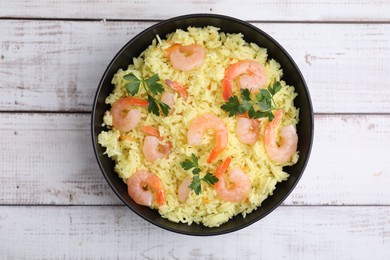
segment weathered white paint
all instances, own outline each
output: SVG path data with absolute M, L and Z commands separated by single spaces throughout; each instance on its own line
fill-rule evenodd
M 0 190 L 0 204 L 52 204 L 56 205 L 121 204 L 109 188 L 98 167 L 92 149 L 89 124 L 90 115 L 76 114 L 24 114 L 0 113 L 0 135 L 8 137 L 0 139 L 2 150 L 0 157 L 2 186 Z M 390 205 L 390 162 L 388 158 L 390 151 L 390 116 L 342 116 L 320 115 L 315 117 L 315 138 L 310 162 L 298 186 L 284 203 L 290 205 Z
M 0 15 L 0 137 L 0 259 L 94 259 L 98 258 L 145 259 L 390 259 L 390 171 L 389 151 L 390 117 L 390 47 L 389 2 L 380 0 L 342 1 L 335 0 L 249 1 L 181 1 L 177 0 L 157 1 L 98 0 L 90 1 L 48 1 L 7 0 L 1 2 Z M 245 229 L 228 235 L 213 237 L 189 237 L 168 232 L 149 224 L 123 206 L 110 189 L 98 169 L 91 146 L 88 114 L 67 113 L 15 113 L 11 111 L 90 111 L 97 84 L 106 66 L 117 51 L 136 34 L 159 20 L 192 12 L 221 13 L 252 21 L 282 44 L 296 61 L 305 76 L 311 92 L 315 111 L 329 114 L 315 115 L 315 139 L 311 160 L 299 184 L 284 204 L 264 219 Z M 110 22 L 103 19 L 130 20 L 129 22 Z M 332 115 L 332 113 L 351 113 L 348 115 Z M 96 19 L 101 21 L 91 22 L 83 19 Z M 75 22 L 60 19 L 77 19 Z
M 0 145 L 2 152 L 0 156 L 2 188 L 0 190 L 0 204 L 103 204 L 120 203 L 111 190 L 100 172 L 94 156 L 90 134 L 90 115 L 64 114 L 60 115 L 52 114 L 0 114 L 2 127 L 0 133 L 8 138 L 0 138 Z
M 0 71 L 1 83 L 0 110 L 6 111 L 21 110 L 45 110 L 90 111 L 95 91 L 105 68 L 119 49 L 136 34 L 154 23 L 124 22 L 81 22 L 59 21 L 20 21 L 0 20 L 0 33 L 3 39 L 0 51 Z M 267 32 L 282 44 L 295 60 L 306 78 L 312 97 L 315 111 L 324 113 L 345 112 L 351 113 L 384 112 L 390 111 L 390 58 L 390 24 L 266 24 L 256 23 L 255 25 Z
M 47 0 L 37 1 L 19 0 L 15 1 L 7 0 L 2 2 L 0 17 L 58 18 L 95 19 L 165 19 L 176 16 L 193 13 L 208 13 L 228 15 L 247 20 L 274 21 L 389 21 L 390 13 L 388 1 L 374 0 L 345 1 L 331 0 L 320 1 L 300 0 L 278 1 L 268 0 L 260 1 L 256 0 L 236 1 L 206 0 L 194 1 L 166 0 L 162 2 L 158 0 L 131 1 L 123 0 L 99 0 L 89 1 L 75 0 L 71 1 Z
M 390 207 L 280 207 L 260 221 L 238 232 L 214 237 L 195 237 L 176 234 L 151 225 L 123 206 L 57 207 L 12 207 L 2 206 L 0 213 L 0 258 L 5 259 L 85 259 L 222 259 L 364 259 L 390 259 Z

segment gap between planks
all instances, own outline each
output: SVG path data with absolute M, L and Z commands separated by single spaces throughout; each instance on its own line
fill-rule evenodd
M 5 16 L 0 18 L 0 22 L 1 20 L 8 21 L 6 20 L 27 21 L 60 21 L 83 22 L 141 22 L 150 23 L 148 22 L 157 23 L 167 20 L 165 19 L 116 19 L 108 18 L 110 19 L 100 18 L 62 18 L 42 17 L 44 18 L 36 17 L 37 18 L 29 17 L 9 17 Z M 240 19 L 249 23 L 277 24 L 390 24 L 390 21 L 385 20 L 369 21 L 340 21 L 336 20 L 318 21 L 291 20 L 248 20 Z

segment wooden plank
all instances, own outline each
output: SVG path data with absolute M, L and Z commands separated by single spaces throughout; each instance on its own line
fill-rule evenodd
M 0 204 L 120 204 L 101 174 L 94 156 L 90 134 L 90 115 L 66 114 L 62 115 L 52 114 L 10 114 L 1 114 L 2 127 L 0 131 L 5 137 L 0 142 L 3 151 L 0 156 L 2 168 L 1 173 L 2 186 L 0 190 Z
M 201 258 L 214 259 L 323 259 L 390 259 L 390 207 L 280 207 L 262 220 L 240 231 L 221 236 L 207 237 L 195 237 L 176 234 L 151 225 L 123 206 L 91 207 L 12 207 L 2 206 L 0 212 L 0 256 L 4 259 L 56 259 L 61 258 L 82 259 L 197 259 Z
M 390 129 L 390 116 L 372 115 L 343 115 L 339 116 L 325 115 L 316 115 L 315 120 L 315 130 L 312 154 L 306 170 L 300 182 L 296 188 L 285 202 L 286 204 L 323 205 L 389 205 L 389 198 L 390 172 L 389 167 L 390 141 L 389 137 Z
M 2 184 L 0 190 L 0 204 L 53 205 L 121 205 L 103 178 L 93 154 L 89 123 L 91 117 L 86 114 L 28 114 L 0 113 L 0 135 L 7 138 L 0 139 L 1 152 L 0 159 Z M 308 166 L 299 184 L 285 202 L 286 205 L 390 205 L 390 162 L 388 158 L 390 151 L 390 115 L 384 115 L 316 115 L 315 120 L 315 135 L 312 153 Z
M 100 0 L 94 0 L 92 5 L 90 1 L 73 0 L 75 1 L 52 1 L 48 0 L 38 1 L 19 0 L 15 1 L 6 0 L 2 2 L 2 7 L 0 10 L 0 17 L 29 18 L 43 18 L 104 19 L 165 19 L 176 16 L 192 13 L 203 13 L 224 14 L 247 20 L 272 21 L 382 21 L 389 21 L 390 13 L 388 2 L 379 0 L 343 1 L 332 0 L 320 1 L 301 0 L 281 1 L 275 1 L 269 0 L 261 1 L 251 0 L 245 1 L 245 5 L 238 1 L 219 1 L 215 0 L 199 1 L 191 1 L 165 0 L 163 4 L 156 0 L 136 1 L 116 0 L 112 1 Z
M 0 33 L 3 38 L 0 51 L 0 88 L 3 94 L 0 98 L 0 111 L 28 111 L 32 110 L 43 111 L 90 111 L 93 98 L 99 81 L 107 65 L 118 50 L 132 37 L 154 23 L 146 22 L 92 22 L 0 20 Z M 255 23 L 255 25 L 267 32 L 282 44 L 295 60 L 305 76 L 312 95 L 315 112 L 328 113 L 385 113 L 390 111 L 390 73 L 390 24 L 291 24 Z

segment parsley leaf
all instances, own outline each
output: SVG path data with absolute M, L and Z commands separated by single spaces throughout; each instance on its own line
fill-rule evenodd
M 254 99 L 251 98 L 251 94 L 249 89 L 241 89 L 241 100 L 236 96 L 231 96 L 227 102 L 221 106 L 221 109 L 229 113 L 229 117 L 239 114 L 243 114 L 247 111 L 249 118 L 256 119 L 266 117 L 271 121 L 273 120 L 274 116 L 272 111 L 278 108 L 273 98 L 275 94 L 279 92 L 282 86 L 281 86 L 280 82 L 276 82 L 270 87 L 266 89 L 262 89 L 255 95 Z
M 158 102 L 159 106 L 164 116 L 167 116 L 169 113 L 170 108 L 169 105 L 166 104 L 166 103 L 159 101 Z
M 243 100 L 241 105 L 238 107 L 239 113 L 243 114 L 244 113 L 248 111 L 252 106 L 251 102 L 244 100 Z
M 162 115 L 166 116 L 169 114 L 170 106 L 156 99 L 153 95 L 157 95 L 163 93 L 164 89 L 163 85 L 159 83 L 160 79 L 158 75 L 159 74 L 155 74 L 149 78 L 145 79 L 144 78 L 140 79 L 132 73 L 123 76 L 123 79 L 127 81 L 125 84 L 126 91 L 132 96 L 135 96 L 139 91 L 141 85 L 145 90 L 147 94 L 148 98 L 148 112 L 152 113 L 158 116 Z
M 125 87 L 128 93 L 132 96 L 136 95 L 137 94 L 139 90 L 140 82 L 129 82 L 125 84 Z
M 192 159 L 192 161 L 196 167 L 199 167 L 198 163 L 198 159 L 195 154 L 192 153 L 191 157 Z
M 270 99 L 271 97 L 271 95 L 269 91 L 265 89 L 261 89 L 260 92 L 262 96 L 264 96 L 265 99 Z
M 140 81 L 133 73 L 129 73 L 131 74 L 128 74 L 124 76 L 123 75 L 123 79 L 127 80 L 125 81 L 131 81 L 129 82 L 136 81 L 140 82 Z
M 195 169 L 192 171 L 195 175 L 200 173 L 201 171 L 198 164 L 198 160 L 194 153 L 193 155 L 192 153 L 191 158 L 192 159 L 187 159 L 184 161 L 180 163 L 180 164 L 184 170 L 189 170 L 193 168 Z
M 180 163 L 181 167 L 185 170 L 189 170 L 193 168 L 198 168 L 197 162 L 196 164 L 193 160 L 187 159 L 186 160 Z M 195 156 L 194 154 L 191 155 Z
M 218 178 L 214 175 L 210 173 L 208 173 L 202 178 L 200 178 L 199 174 L 201 170 L 198 164 L 198 158 L 194 155 L 196 154 L 191 154 L 191 159 L 187 159 L 184 161 L 180 163 L 181 167 L 185 170 L 190 170 L 192 169 L 193 178 L 191 183 L 188 187 L 193 190 L 194 190 L 195 194 L 199 195 L 200 194 L 202 189 L 201 185 L 201 181 L 203 181 L 211 185 L 213 185 L 218 182 Z
M 207 183 L 212 185 L 218 182 L 218 178 L 214 175 L 210 173 L 208 173 L 201 179 Z
M 243 101 L 251 101 L 250 94 L 250 93 L 249 89 L 245 88 L 246 89 L 241 89 L 241 97 Z
M 153 96 L 148 95 L 148 112 L 151 113 L 155 114 L 155 115 L 159 116 L 159 109 L 158 105 L 157 100 L 152 97 Z
M 141 81 L 132 73 L 126 75 L 122 78 L 129 82 L 125 83 L 125 87 L 128 93 L 132 96 L 136 95 L 138 93 L 141 82 Z
M 280 83 L 281 82 L 276 82 L 273 86 L 268 88 L 268 91 L 272 94 L 270 95 L 275 95 L 281 88 L 282 87 Z
M 194 190 L 194 192 L 198 195 L 200 194 L 201 190 L 201 185 L 199 175 L 195 175 L 194 177 L 193 175 L 193 180 L 189 186 L 190 189 Z
M 154 74 L 153 76 L 145 80 L 145 82 L 147 85 L 150 91 L 155 95 L 159 94 L 164 92 L 164 88 L 163 88 L 162 84 L 158 83 L 158 82 L 160 79 L 158 75 L 159 74 Z
M 237 96 L 233 96 L 229 98 L 229 99 L 226 103 L 221 106 L 221 110 L 222 109 L 228 112 L 229 112 L 229 117 L 231 117 L 235 115 L 240 112 L 239 111 L 240 103 L 238 98 Z

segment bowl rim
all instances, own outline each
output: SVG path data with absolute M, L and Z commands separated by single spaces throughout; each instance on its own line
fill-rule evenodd
M 246 21 L 233 17 L 219 14 L 201 13 L 193 13 L 174 17 L 160 21 L 148 27 L 137 34 L 124 44 L 124 45 L 111 60 L 105 70 L 99 82 L 93 101 L 91 113 L 91 136 L 95 157 L 98 163 L 101 172 L 111 189 L 124 204 L 127 207 L 133 212 L 148 222 L 165 230 L 171 231 L 175 233 L 193 236 L 211 236 L 227 234 L 233 232 L 243 229 L 262 219 L 275 210 L 291 193 L 295 189 L 303 174 L 309 161 L 312 149 L 314 137 L 314 115 L 310 92 L 302 73 L 297 65 L 288 52 L 271 36 L 259 28 Z M 241 225 L 236 226 L 227 230 L 213 232 L 213 228 L 210 228 L 210 232 L 204 233 L 195 233 L 181 230 L 165 226 L 140 214 L 129 205 L 122 197 L 109 179 L 101 162 L 97 148 L 97 138 L 94 127 L 98 98 L 103 87 L 103 83 L 113 65 L 119 56 L 121 56 L 130 44 L 147 32 L 152 31 L 156 28 L 169 23 L 182 20 L 188 19 L 190 18 L 215 18 L 223 20 L 228 20 L 250 28 L 263 35 L 271 41 L 279 50 L 283 52 L 297 72 L 307 96 L 306 100 L 308 107 L 310 118 L 310 138 L 308 138 L 308 144 L 306 157 L 300 170 L 299 174 L 289 190 L 283 194 L 280 200 L 271 207 L 267 212 L 256 218 Z M 188 225 L 185 223 L 179 223 L 183 225 Z M 191 225 L 197 225 L 195 222 Z

